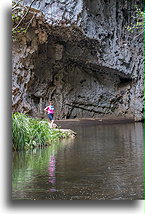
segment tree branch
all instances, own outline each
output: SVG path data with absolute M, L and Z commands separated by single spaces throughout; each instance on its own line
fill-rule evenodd
M 132 41 L 133 41 L 142 34 L 144 33 L 144 30 L 142 31 L 137 35 L 134 37 Z
M 28 9 L 24 15 L 19 22 L 12 30 L 13 31 L 17 29 L 20 24 L 21 24 L 24 19 L 25 17 L 26 19 L 26 15 L 27 16 L 29 12 L 31 7 L 35 0 L 32 0 L 32 1 Z
M 26 31 L 26 33 L 29 27 L 32 22 L 33 18 L 34 20 L 35 15 L 36 14 L 34 14 L 31 19 L 27 26 Z
M 14 11 L 14 10 L 19 4 L 22 0 L 20 0 L 14 5 L 16 6 L 12 7 L 12 11 Z

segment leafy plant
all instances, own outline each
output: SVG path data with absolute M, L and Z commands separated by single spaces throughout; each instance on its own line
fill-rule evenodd
M 132 25 L 127 26 L 126 28 L 129 30 L 127 31 L 134 32 L 134 30 L 138 30 L 136 31 L 143 33 L 144 25 L 144 20 L 145 12 L 143 11 L 139 8 L 137 7 L 139 6 L 135 6 L 135 11 L 133 17 L 132 15 L 132 20 L 133 20 L 131 24 Z
M 28 17 L 31 7 L 35 0 L 32 0 L 29 7 L 27 6 L 23 6 L 22 3 L 23 1 L 21 0 L 17 1 L 13 0 L 12 3 L 12 38 L 15 39 L 15 37 L 17 34 L 18 33 L 25 34 L 27 31 L 32 21 L 35 16 L 35 14 L 34 14 L 29 17 Z
M 48 121 L 44 120 L 41 120 L 30 117 L 21 113 L 14 113 L 12 116 L 12 135 L 13 149 L 18 151 L 21 150 L 25 150 L 36 147 L 46 146 L 52 143 L 52 142 L 56 142 L 58 140 L 63 137 L 66 137 L 66 134 L 57 129 L 50 129 L 49 124 L 48 126 Z

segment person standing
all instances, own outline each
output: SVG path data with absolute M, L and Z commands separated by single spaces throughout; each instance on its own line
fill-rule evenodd
M 45 111 L 48 113 L 48 117 L 51 122 L 50 124 L 50 128 L 53 128 L 54 118 L 54 107 L 52 101 L 50 101 L 49 104 L 44 110 Z

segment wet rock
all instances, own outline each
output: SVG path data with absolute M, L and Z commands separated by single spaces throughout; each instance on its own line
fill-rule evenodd
M 66 136 L 70 137 L 74 137 L 78 134 L 77 133 L 70 129 L 59 129 L 61 132 L 66 134 Z

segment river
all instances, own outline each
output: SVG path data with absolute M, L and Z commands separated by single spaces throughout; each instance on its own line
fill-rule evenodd
M 114 200 L 126 200 L 143 199 L 143 123 L 100 124 L 90 123 L 86 122 L 82 123 L 78 122 L 74 122 L 64 123 L 64 128 L 70 128 L 77 132 L 76 138 L 64 140 L 44 149 L 34 149 L 33 151 L 19 152 L 13 152 L 13 159 L 12 190 L 12 199 L 15 200 L 19 199 L 34 200 L 103 200 L 107 199 Z

